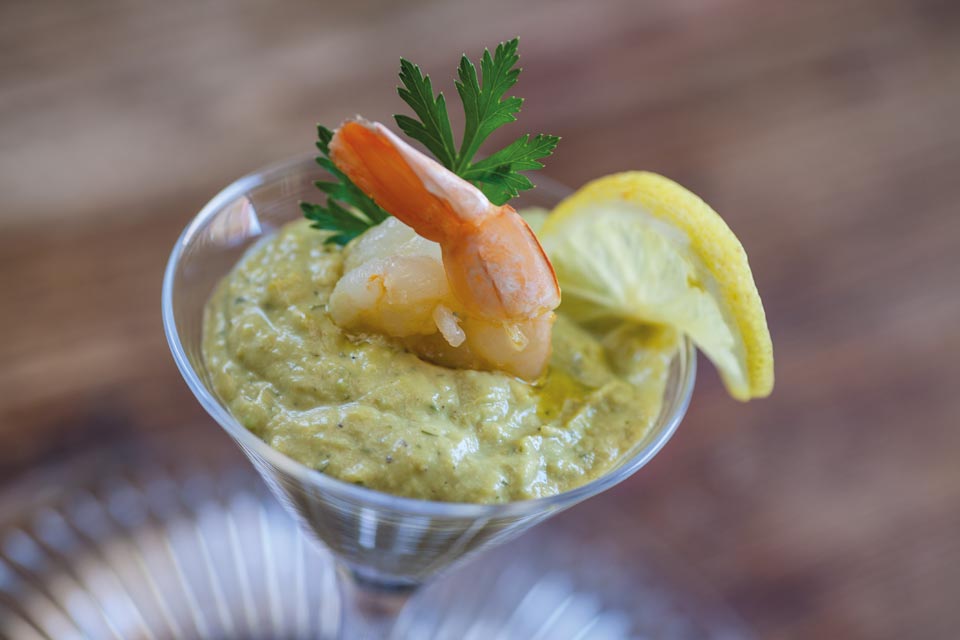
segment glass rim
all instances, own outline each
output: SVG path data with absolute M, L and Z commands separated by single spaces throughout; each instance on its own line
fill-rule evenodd
M 615 468 L 584 484 L 554 495 L 502 503 L 473 503 L 434 501 L 395 495 L 344 481 L 309 467 L 278 451 L 240 424 L 206 386 L 192 365 L 181 342 L 174 315 L 174 276 L 183 253 L 196 233 L 226 205 L 253 190 L 283 176 L 308 161 L 314 163 L 314 153 L 297 156 L 271 164 L 237 179 L 214 196 L 185 227 L 178 238 L 165 268 L 161 300 L 163 326 L 167 342 L 179 371 L 193 394 L 211 417 L 240 445 L 305 484 L 375 507 L 417 516 L 457 518 L 479 518 L 502 517 L 547 511 L 575 504 L 619 484 L 649 462 L 663 447 L 675 432 L 687 411 L 696 379 L 696 350 L 688 338 L 684 336 L 676 358 L 680 359 L 683 373 L 679 391 L 664 422 L 656 427 L 659 431 L 642 449 Z M 569 188 L 547 178 L 540 177 L 538 187 L 559 193 L 570 192 Z

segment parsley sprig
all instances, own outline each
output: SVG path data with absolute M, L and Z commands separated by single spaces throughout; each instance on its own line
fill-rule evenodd
M 326 239 L 327 243 L 345 244 L 369 228 L 385 220 L 390 215 L 378 205 L 337 168 L 329 156 L 329 145 L 334 133 L 326 127 L 318 124 L 318 139 L 316 145 L 322 155 L 316 158 L 317 163 L 329 172 L 336 181 L 316 181 L 314 185 L 328 196 L 325 205 L 301 202 L 300 206 L 306 218 L 312 221 L 311 227 L 335 232 Z
M 421 142 L 436 158 L 442 164 L 451 170 L 455 166 L 458 155 L 455 147 L 445 99 L 442 92 L 435 97 L 429 76 L 424 76 L 418 66 L 401 57 L 401 68 L 399 76 L 402 84 L 397 90 L 399 95 L 413 110 L 419 120 L 403 115 L 395 115 L 394 118 L 401 130 L 409 136 Z
M 419 67 L 404 59 L 401 64 L 399 95 L 412 109 L 419 120 L 403 115 L 394 116 L 398 126 L 409 136 L 423 143 L 445 167 L 478 186 L 494 204 L 504 204 L 523 190 L 531 189 L 535 185 L 519 171 L 544 168 L 541 160 L 551 154 L 559 142 L 559 137 L 549 135 L 523 136 L 504 148 L 477 162 L 474 158 L 485 140 L 498 128 L 515 121 L 524 99 L 505 95 L 517 82 L 521 69 L 516 66 L 519 61 L 518 37 L 497 46 L 493 55 L 486 49 L 481 58 L 479 75 L 474 64 L 463 54 L 459 65 L 455 85 L 464 109 L 464 131 L 459 149 L 455 149 L 444 97 L 442 93 L 435 97 L 429 76 L 424 76 Z
M 485 48 L 480 61 L 480 74 L 465 54 L 461 58 L 455 83 L 464 111 L 464 131 L 458 147 L 455 142 L 443 92 L 435 94 L 429 76 L 424 75 L 419 66 L 401 57 L 399 96 L 411 107 L 415 116 L 395 115 L 396 123 L 404 133 L 423 144 L 443 166 L 479 187 L 491 202 L 500 206 L 535 185 L 521 172 L 543 168 L 542 159 L 552 154 L 559 141 L 557 136 L 541 134 L 533 136 L 526 134 L 486 157 L 475 161 L 479 149 L 495 130 L 514 121 L 523 104 L 523 98 L 505 95 L 519 80 L 518 38 L 497 45 L 493 55 Z M 317 187 L 327 195 L 326 205 L 301 203 L 303 214 L 313 222 L 312 227 L 333 231 L 326 241 L 345 244 L 368 228 L 382 222 L 389 214 L 381 208 L 334 165 L 329 156 L 330 129 L 319 125 L 317 146 L 322 154 L 316 161 L 331 173 L 335 182 L 316 182 Z

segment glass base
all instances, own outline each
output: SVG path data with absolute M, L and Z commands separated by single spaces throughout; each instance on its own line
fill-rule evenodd
M 101 455 L 34 475 L 0 495 L 0 637 L 29 638 L 337 638 L 340 602 L 332 557 L 306 539 L 297 525 L 275 502 L 249 467 L 233 463 L 219 468 L 210 464 L 173 469 L 135 464 L 104 472 Z M 745 638 L 750 636 L 727 610 L 699 594 L 695 597 L 668 575 L 640 561 L 618 557 L 614 549 L 586 550 L 565 532 L 561 518 L 501 547 L 479 555 L 433 581 L 410 601 L 392 634 L 398 638 Z

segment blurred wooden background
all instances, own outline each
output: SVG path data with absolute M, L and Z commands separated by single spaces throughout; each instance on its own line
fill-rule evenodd
M 649 168 L 673 177 L 699 193 L 725 216 L 748 250 L 766 305 L 777 357 L 777 389 L 771 399 L 743 406 L 727 398 L 710 366 L 704 366 L 690 414 L 674 440 L 646 470 L 590 506 L 601 538 L 629 546 L 638 527 L 652 532 L 709 582 L 760 634 L 770 638 L 952 638 L 960 627 L 960 59 L 960 2 L 832 0 L 785 3 L 744 0 L 398 2 L 140 2 L 4 0 L 0 5 L 0 401 L 0 473 L 4 478 L 93 443 L 185 424 L 216 431 L 179 380 L 162 337 L 158 296 L 165 259 L 180 229 L 217 190 L 246 171 L 311 148 L 316 121 L 333 124 L 354 113 L 385 120 L 402 105 L 393 90 L 399 55 L 420 62 L 449 93 L 457 57 L 519 33 L 525 70 L 517 90 L 528 102 L 512 133 L 544 131 L 564 136 L 547 172 L 570 186 L 622 168 Z

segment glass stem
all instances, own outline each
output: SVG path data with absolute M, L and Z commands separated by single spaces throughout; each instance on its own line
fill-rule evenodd
M 394 585 L 371 582 L 359 577 L 348 567 L 337 562 L 337 580 L 340 597 L 340 621 L 338 637 L 342 639 L 355 640 L 380 640 L 388 638 L 403 607 L 416 590 L 417 585 Z

